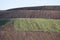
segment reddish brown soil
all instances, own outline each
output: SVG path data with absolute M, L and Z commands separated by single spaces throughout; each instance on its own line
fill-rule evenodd
M 36 31 L 32 32 L 28 32 L 16 31 L 17 32 L 11 31 L 13 32 L 7 31 L 9 32 L 5 31 L 0 31 L 0 40 L 60 40 L 60 33 L 47 32 L 42 32 L 38 31 L 34 32 Z
M 60 10 L 13 10 L 15 11 L 10 11 L 0 12 L 0 18 L 43 18 L 56 19 L 60 19 Z
M 37 31 L 32 31 L 34 32 L 30 31 L 14 31 L 13 27 L 13 23 L 9 23 L 11 24 L 5 25 L 7 27 L 2 28 L 0 31 L 0 40 L 60 40 L 60 33 L 53 32 L 49 32 Z

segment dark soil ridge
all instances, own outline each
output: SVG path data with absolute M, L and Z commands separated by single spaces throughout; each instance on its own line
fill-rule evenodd
M 29 7 L 17 8 L 9 9 L 4 11 L 0 11 L 0 18 L 4 19 L 5 18 L 42 18 L 55 19 L 60 19 L 60 6 L 36 6 L 34 7 Z
M 19 10 L 60 10 L 60 6 L 35 6 L 33 7 L 25 7 L 17 8 L 9 9 L 6 11 L 10 11 Z
M 60 10 L 56 11 L 57 10 L 17 10 L 13 11 L 6 11 L 0 12 L 0 17 L 1 19 L 12 18 L 42 18 L 55 19 L 60 19 Z

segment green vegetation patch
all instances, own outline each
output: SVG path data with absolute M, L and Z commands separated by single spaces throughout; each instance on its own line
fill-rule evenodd
M 0 19 L 0 28 L 4 25 L 10 21 L 10 19 Z
M 49 31 L 56 32 L 60 32 L 60 20 L 53 19 L 49 19 L 37 18 L 15 18 L 14 21 L 14 28 L 15 30 L 28 31 Z

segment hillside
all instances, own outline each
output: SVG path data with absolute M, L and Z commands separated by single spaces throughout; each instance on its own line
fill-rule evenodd
M 18 8 L 9 9 L 4 11 L 0 11 L 0 18 L 43 18 L 56 19 L 60 19 L 60 6 L 39 6 L 37 7 L 30 7 Z
M 39 6 L 37 7 L 28 7 L 20 8 L 16 8 L 5 10 L 0 10 L 0 40 L 60 40 L 60 6 Z

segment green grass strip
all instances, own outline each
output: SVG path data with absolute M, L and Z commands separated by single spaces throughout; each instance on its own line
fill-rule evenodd
M 49 19 L 37 18 L 15 18 L 14 21 L 14 28 L 15 30 L 28 31 L 49 31 L 56 32 L 60 32 L 60 20 L 53 19 Z

